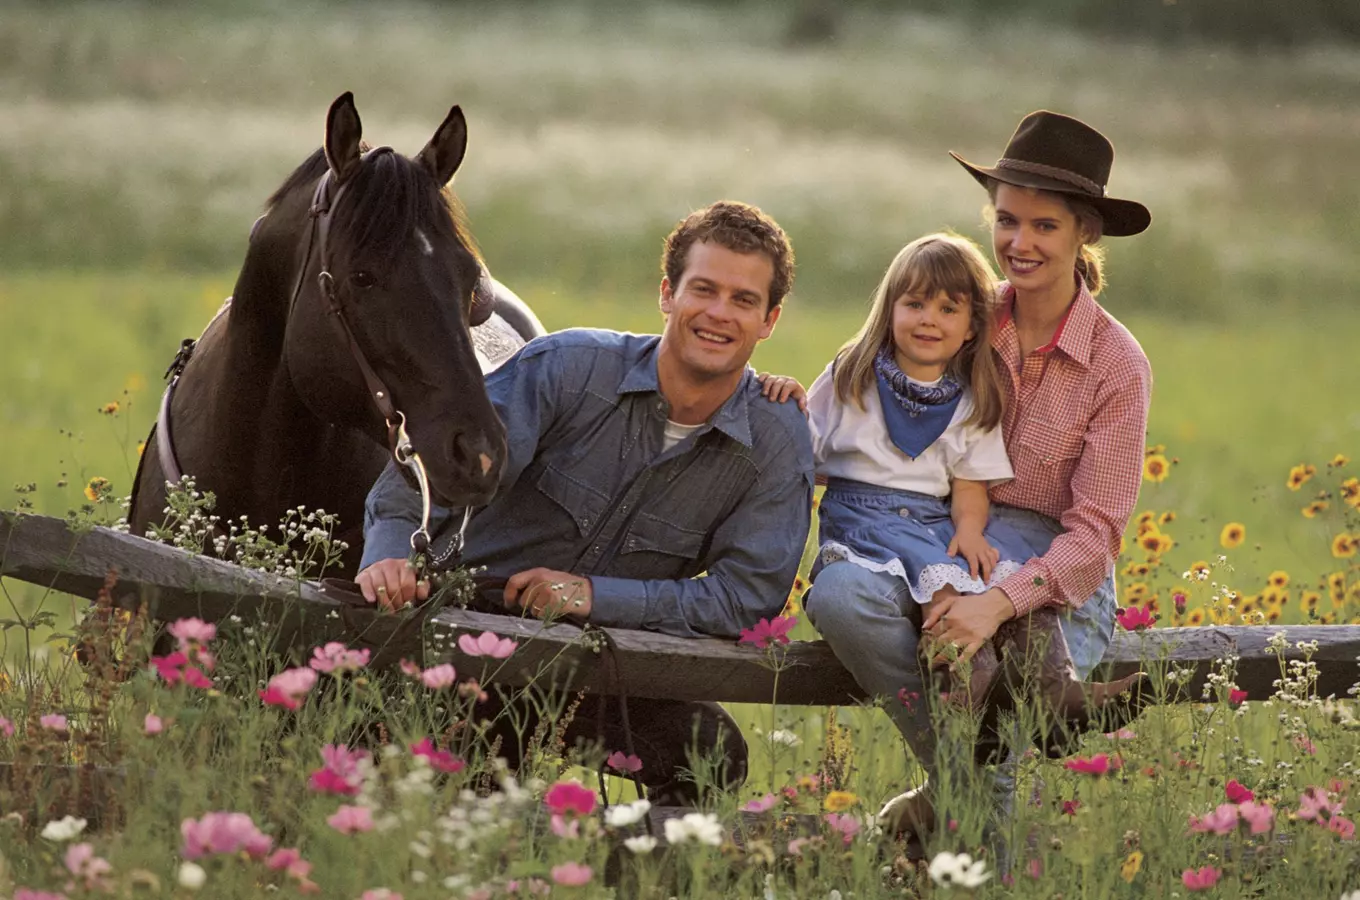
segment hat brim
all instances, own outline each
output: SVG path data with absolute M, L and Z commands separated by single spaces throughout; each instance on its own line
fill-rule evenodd
M 1067 182 L 1042 175 L 1009 169 L 990 168 L 974 165 L 950 150 L 949 154 L 985 188 L 993 181 L 1071 195 L 1091 204 L 1101 213 L 1103 221 L 1103 235 L 1108 236 L 1131 236 L 1145 231 L 1151 223 L 1151 212 L 1143 205 L 1135 201 L 1092 195 Z

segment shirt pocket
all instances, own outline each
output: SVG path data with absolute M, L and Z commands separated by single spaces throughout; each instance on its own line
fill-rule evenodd
M 1069 481 L 1085 447 L 1085 432 L 1063 428 L 1042 420 L 1031 420 L 1021 432 L 1013 450 L 1017 473 L 1022 467 L 1032 472 L 1048 473 L 1050 477 L 1065 483 Z
M 587 535 L 599 522 L 608 503 L 608 497 L 584 482 L 548 464 L 537 481 L 536 486 L 540 493 L 560 507 L 575 524 L 581 537 Z
M 629 528 L 620 548 L 621 558 L 636 554 L 655 554 L 668 558 L 673 562 L 698 560 L 705 542 L 706 533 L 684 527 L 646 513 L 639 513 Z

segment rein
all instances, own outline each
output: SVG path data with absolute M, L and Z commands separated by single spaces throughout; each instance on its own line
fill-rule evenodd
M 395 462 L 409 471 L 419 487 L 422 503 L 422 520 L 410 539 L 412 551 L 425 568 L 443 568 L 457 566 L 461 560 L 471 509 L 465 509 L 461 524 L 445 552 L 434 558 L 428 557 L 431 541 L 429 528 L 432 502 L 427 472 L 420 456 L 415 450 L 406 429 L 406 416 L 392 404 L 391 393 L 373 368 L 357 341 L 336 291 L 327 253 L 331 214 L 348 186 L 342 183 L 332 191 L 333 172 L 328 168 L 317 184 L 310 207 L 307 249 L 290 297 L 288 310 L 290 319 L 300 297 L 315 248 L 319 262 L 318 285 L 328 306 L 328 313 L 337 318 L 345 335 L 350 353 L 362 376 L 370 399 L 387 425 L 389 449 Z M 169 382 L 163 395 L 157 419 L 157 449 L 167 481 L 178 484 L 183 476 L 173 445 L 170 419 L 173 393 L 192 355 L 196 341 L 186 338 L 166 374 Z M 366 152 L 362 158 L 394 152 L 385 145 Z

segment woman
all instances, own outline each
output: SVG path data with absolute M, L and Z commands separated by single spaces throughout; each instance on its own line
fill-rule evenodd
M 907 663 L 924 633 L 931 648 L 948 648 L 950 656 L 968 659 L 992 642 L 1002 624 L 1050 608 L 1058 610 L 1076 676 L 1085 679 L 1098 664 L 1112 637 L 1115 611 L 1114 564 L 1140 485 L 1151 384 L 1150 364 L 1133 336 L 1092 299 L 1104 284 L 1098 243 L 1102 237 L 1134 235 L 1148 228 L 1151 216 L 1140 203 L 1105 196 L 1114 153 L 1111 143 L 1090 125 L 1044 110 L 1024 118 L 995 167 L 978 167 L 951 153 L 990 194 L 993 250 L 1002 278 L 992 344 L 1007 395 L 1002 430 L 1016 477 L 991 487 L 992 525 L 1028 542 L 1034 557 L 1019 570 L 982 594 L 947 598 L 929 606 L 919 631 L 908 614 L 910 596 L 888 581 L 827 590 L 819 582 L 806 602 L 807 613 L 830 644 L 857 650 L 838 654 L 867 692 L 889 697 L 925 696 L 918 667 Z M 927 703 L 892 702 L 889 711 L 928 774 L 936 764 L 935 738 Z M 934 817 L 923 789 L 890 800 L 880 815 L 886 826 L 920 832 L 929 828 Z M 818 603 L 818 594 L 870 598 L 856 604 Z M 873 573 L 846 572 L 846 578 L 872 579 Z

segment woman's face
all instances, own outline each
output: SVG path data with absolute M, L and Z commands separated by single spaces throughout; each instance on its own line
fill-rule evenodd
M 1001 272 L 1020 295 L 1041 298 L 1057 295 L 1069 300 L 1073 289 L 1073 273 L 1083 237 L 1076 216 L 1058 195 L 1003 183 L 998 186 L 994 203 L 995 213 L 992 229 L 994 254 Z

